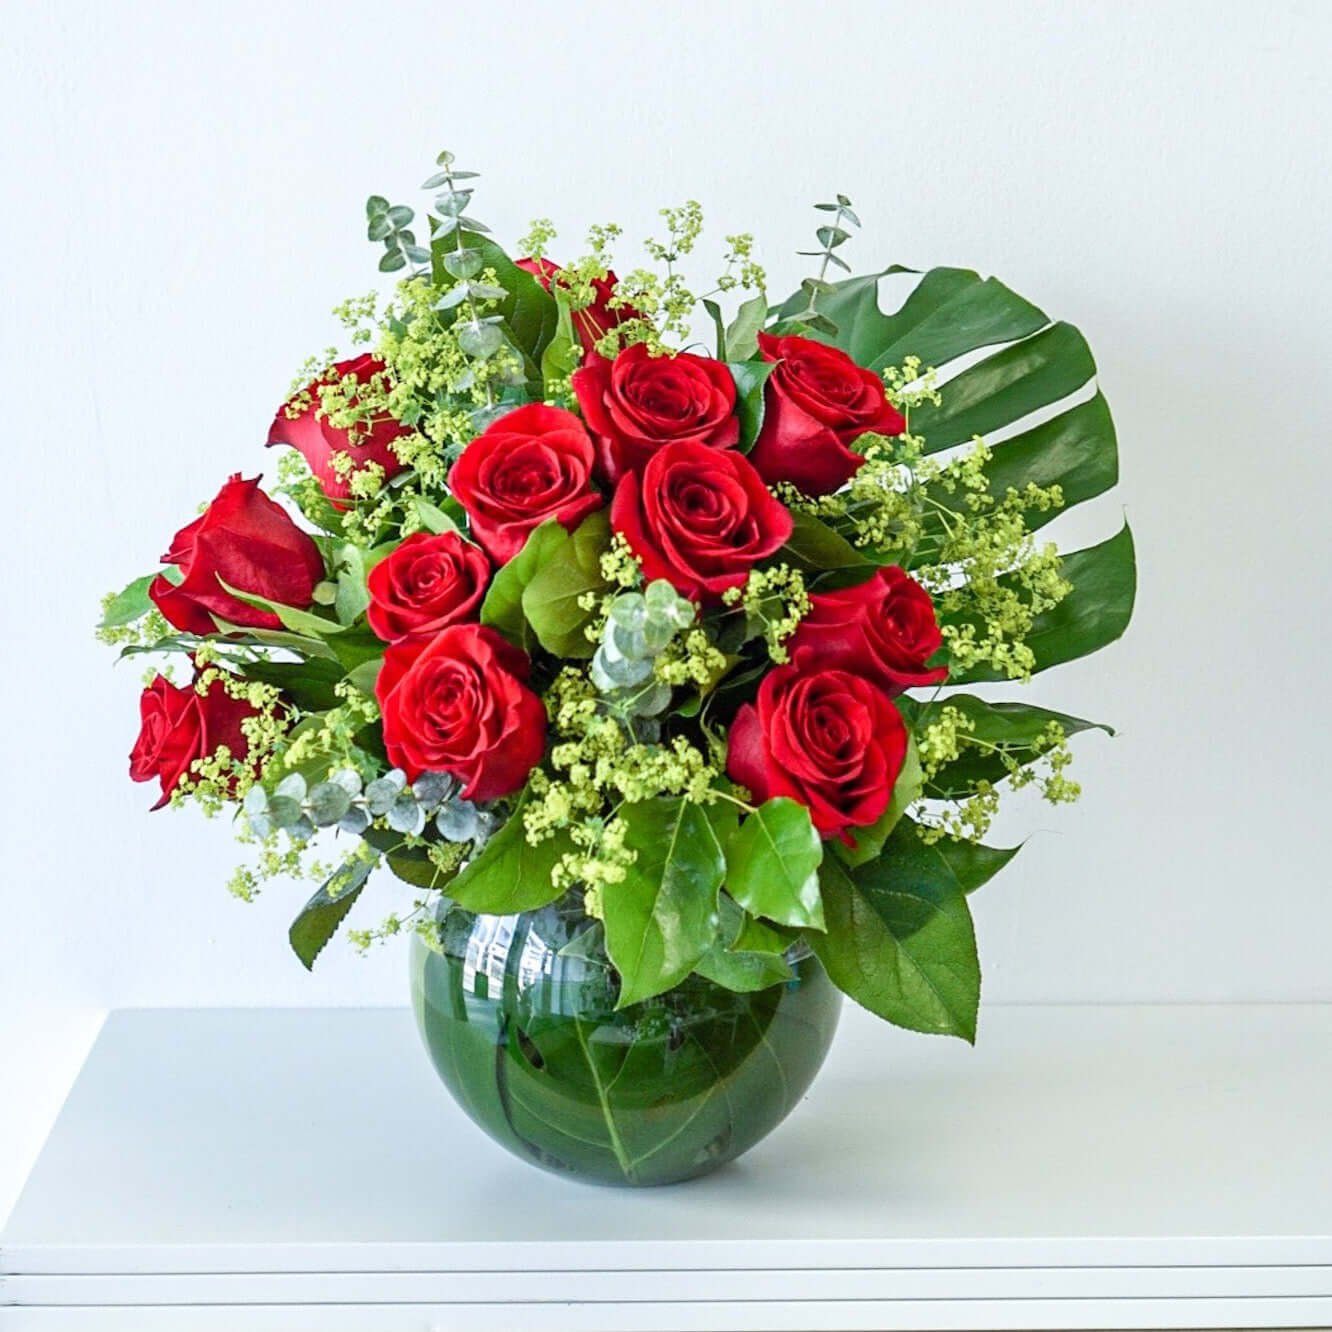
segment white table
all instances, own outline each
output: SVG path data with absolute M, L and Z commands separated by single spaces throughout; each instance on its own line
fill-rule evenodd
M 803 1107 L 743 1160 L 702 1181 L 649 1191 L 607 1190 L 550 1177 L 505 1154 L 468 1123 L 435 1080 L 405 1010 L 125 1010 L 109 1017 L 0 1240 L 0 1326 L 7 1332 L 316 1329 L 320 1332 L 543 1329 L 1251 1328 L 1332 1326 L 1332 1005 L 988 1007 L 977 1048 L 889 1030 L 848 1004 L 832 1056 Z

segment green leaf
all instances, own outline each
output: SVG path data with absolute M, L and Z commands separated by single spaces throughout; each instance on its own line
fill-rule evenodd
M 239 626 L 213 613 L 212 617 L 220 632 L 237 641 L 286 648 L 306 656 L 337 660 L 337 655 L 329 644 L 321 639 L 284 630 L 273 630 L 259 627 Z
M 746 915 L 740 925 L 738 932 L 728 946 L 732 951 L 783 954 L 799 937 L 799 931 L 777 926 Z
M 786 983 L 794 977 L 794 970 L 780 954 L 758 952 L 730 951 L 715 943 L 694 968 L 698 974 L 729 990 L 744 993 L 760 991 L 773 985 Z
M 1096 368 L 1089 348 L 1080 331 L 1066 323 L 1053 324 L 1031 337 L 992 354 L 942 386 L 940 406 L 924 403 L 911 411 L 911 432 L 924 437 L 926 451 L 932 453 L 970 440 L 975 435 L 985 435 L 1074 393 L 1094 376 Z
M 1036 615 L 1026 641 L 1036 657 L 1033 673 L 1094 652 L 1121 637 L 1131 618 L 1136 588 L 1135 546 L 1127 522 L 1117 535 L 1098 545 L 1063 556 L 1062 575 L 1073 585 L 1072 593 L 1052 609 Z M 969 669 L 950 673 L 948 685 L 1006 679 L 983 663 Z
M 543 351 L 540 363 L 543 386 L 549 391 L 556 382 L 568 380 L 581 363 L 581 345 L 573 328 L 569 293 L 565 289 L 557 287 L 553 293 L 557 310 L 557 321 L 555 334 Z
M 763 803 L 741 823 L 726 845 L 726 887 L 731 896 L 749 912 L 784 925 L 821 930 L 825 927 L 816 871 L 823 857 L 823 847 L 806 807 L 787 797 L 776 797 Z
M 158 574 L 149 574 L 136 579 L 108 601 L 99 628 L 117 628 L 133 623 L 152 610 L 154 604 L 146 591 Z
M 973 927 L 965 896 L 950 877 L 930 867 L 888 855 L 851 870 L 834 857 L 825 858 L 820 873 L 828 932 L 810 936 L 810 943 L 835 984 L 861 1005 L 894 1024 L 916 1031 L 956 1035 L 974 1043 L 981 980 Z
M 603 897 L 607 950 L 623 981 L 617 1007 L 622 1008 L 671 989 L 688 975 L 711 947 L 718 931 L 718 896 L 725 870 L 725 859 L 706 815 L 700 806 L 681 799 L 656 799 L 626 806 L 620 816 L 627 828 L 625 845 L 637 854 L 622 883 L 606 886 Z
M 768 314 L 768 304 L 766 294 L 762 291 L 739 306 L 736 316 L 724 333 L 724 357 L 731 362 L 745 362 L 758 353 L 757 335 L 762 330 Z
M 904 815 L 907 808 L 921 796 L 923 778 L 918 749 L 914 736 L 909 736 L 907 749 L 903 764 L 894 785 L 889 804 L 883 815 L 872 825 L 851 830 L 855 843 L 854 847 L 849 847 L 839 841 L 833 844 L 836 852 L 845 863 L 851 866 L 858 866 L 879 856 L 887 839 Z
M 300 635 L 311 637 L 326 637 L 343 633 L 346 627 L 301 609 L 281 604 L 264 597 L 235 588 L 218 576 L 217 581 L 229 595 L 247 604 L 276 615 L 287 630 Z
M 324 658 L 316 658 L 307 661 L 291 662 L 262 659 L 243 663 L 237 669 L 246 678 L 275 686 L 300 709 L 307 712 L 324 711 L 337 705 L 339 701 L 333 687 L 344 678 L 345 673 L 340 663 Z
M 442 509 L 420 496 L 412 496 L 411 504 L 423 526 L 429 533 L 436 534 L 460 531 L 456 522 Z
M 832 528 L 813 515 L 796 512 L 792 514 L 793 528 L 791 536 L 782 548 L 782 555 L 790 558 L 804 570 L 815 573 L 838 571 L 862 572 L 867 579 L 878 567 Z
M 1010 862 L 1022 847 L 998 848 L 967 841 L 958 841 L 945 837 L 934 843 L 926 843 L 919 834 L 919 825 L 909 818 L 903 818 L 895 829 L 884 849 L 882 860 L 893 863 L 906 877 L 935 877 L 946 881 L 964 895 L 969 895 L 987 882 Z
M 312 970 L 315 960 L 353 905 L 378 861 L 378 857 L 357 854 L 343 864 L 310 899 L 289 928 L 289 938 L 292 948 L 308 970 Z
M 363 613 L 369 604 L 369 597 L 366 581 L 367 566 L 366 552 L 351 542 L 340 545 L 335 553 L 334 566 L 337 576 L 333 607 L 339 623 L 344 626 L 350 625 Z
M 524 591 L 541 567 L 571 540 L 559 520 L 549 519 L 531 532 L 519 553 L 503 565 L 495 574 L 481 606 L 480 619 L 482 624 L 494 627 L 517 646 L 530 653 L 538 641 L 523 610 L 522 599 Z
M 725 327 L 722 313 L 720 307 L 716 302 L 709 299 L 703 299 L 701 303 L 712 321 L 715 329 L 716 341 L 716 359 L 725 359 Z
M 378 677 L 383 665 L 382 655 L 365 660 L 347 672 L 346 678 L 361 692 L 373 697 Z
M 525 798 L 481 851 L 451 882 L 448 895 L 467 910 L 490 915 L 508 915 L 536 909 L 558 898 L 562 891 L 551 883 L 555 863 L 573 847 L 567 832 L 559 831 L 534 846 L 528 842 L 522 815 Z
M 535 367 L 539 367 L 546 347 L 556 333 L 558 318 L 555 300 L 534 276 L 519 268 L 494 241 L 465 225 L 461 231 L 442 236 L 437 234 L 431 243 L 433 280 L 437 287 L 449 286 L 451 280 L 443 267 L 443 256 L 460 244 L 481 254 L 483 267 L 494 270 L 498 283 L 510 294 L 497 308 L 515 343 Z
M 568 541 L 553 550 L 521 593 L 521 609 L 542 647 L 556 656 L 583 658 L 592 657 L 595 647 L 583 631 L 595 613 L 579 605 L 580 598 L 589 593 L 601 594 L 609 587 L 601 572 L 600 557 L 610 547 L 610 519 L 604 507 L 585 518 Z
M 761 430 L 764 417 L 764 397 L 766 382 L 776 367 L 776 362 L 744 361 L 727 364 L 735 383 L 736 389 L 736 413 L 740 423 L 740 436 L 737 448 L 743 453 L 747 453 L 756 441 Z
M 1001 746 L 1011 758 L 1024 765 L 1040 758 L 1036 743 L 1051 722 L 1057 722 L 1069 736 L 1096 728 L 1114 735 L 1109 726 L 1020 702 L 992 703 L 968 694 L 950 694 L 938 704 L 955 708 L 973 725 L 968 735 L 988 746 Z M 965 746 L 959 758 L 943 766 L 928 783 L 925 793 L 932 798 L 948 798 L 969 793 L 977 781 L 997 782 L 1007 775 L 1008 770 L 1000 757 L 990 749 Z M 913 726 L 920 709 L 912 700 L 902 697 L 896 703 Z

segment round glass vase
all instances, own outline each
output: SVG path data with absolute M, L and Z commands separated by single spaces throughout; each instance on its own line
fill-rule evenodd
M 707 1173 L 751 1148 L 780 1123 L 804 1095 L 827 1055 L 838 1021 L 842 996 L 807 949 L 790 957 L 792 979 L 754 992 L 737 993 L 694 974 L 665 994 L 617 1011 L 618 976 L 605 956 L 600 925 L 562 905 L 506 917 L 475 915 L 448 903 L 438 916 L 439 951 L 414 935 L 410 955 L 412 1003 L 423 1042 L 442 1081 L 472 1120 L 515 1155 L 547 1170 L 602 1184 L 640 1186 L 677 1182 Z

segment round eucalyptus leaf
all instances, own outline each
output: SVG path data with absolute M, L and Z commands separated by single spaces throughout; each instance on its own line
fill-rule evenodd
M 434 304 L 434 309 L 443 312 L 461 305 L 467 298 L 468 293 L 466 285 L 457 285 L 447 292 Z
M 367 217 L 371 218 L 379 214 L 386 213 L 390 205 L 387 199 L 382 196 L 372 195 L 367 200 L 365 205 Z
M 648 612 L 644 597 L 638 593 L 628 592 L 616 597 L 612 602 L 609 609 L 609 618 L 629 631 L 642 629 L 646 621 Z
M 285 797 L 297 802 L 303 801 L 307 793 L 307 785 L 304 776 L 298 772 L 293 772 L 284 778 L 275 789 L 275 797 Z
M 318 784 L 311 790 L 306 807 L 308 815 L 316 826 L 330 826 L 340 821 L 350 808 L 350 798 L 346 790 L 340 785 L 330 780 Z
M 267 808 L 269 799 L 267 791 L 260 785 L 256 784 L 247 791 L 242 803 L 242 808 L 247 815 L 259 815 L 264 813 Z
M 495 325 L 474 320 L 459 327 L 457 334 L 458 345 L 464 354 L 474 359 L 484 360 L 494 355 L 504 343 L 503 331 Z
M 369 813 L 361 806 L 353 804 L 339 822 L 338 826 L 341 831 L 354 835 L 360 835 L 369 827 L 371 820 Z
M 273 830 L 273 823 L 266 813 L 256 812 L 254 813 L 247 813 L 246 818 L 251 833 L 259 839 L 267 838 Z
M 652 677 L 653 667 L 651 660 L 633 660 L 609 657 L 604 646 L 598 648 L 592 659 L 590 674 L 594 684 L 603 692 L 614 692 L 620 689 L 640 684 Z
M 634 701 L 632 710 L 634 715 L 640 717 L 651 717 L 658 714 L 669 705 L 672 695 L 671 687 L 661 681 L 654 681 L 646 689 L 638 693 Z
M 441 836 L 452 842 L 469 842 L 475 837 L 478 829 L 478 812 L 472 803 L 464 800 L 455 800 L 447 803 L 441 808 L 436 816 L 435 825 Z
M 406 266 L 406 259 L 399 250 L 387 251 L 380 259 L 378 267 L 381 272 L 394 272 Z
M 417 835 L 424 829 L 426 817 L 412 792 L 403 791 L 395 799 L 386 816 L 389 827 L 395 831 L 410 835 Z
M 409 206 L 403 205 L 391 206 L 387 211 L 387 216 L 395 230 L 399 230 L 410 225 L 414 217 L 414 212 Z
M 299 800 L 287 795 L 275 794 L 269 802 L 267 813 L 268 818 L 275 827 L 293 829 L 304 817 Z
M 434 202 L 436 210 L 443 216 L 458 217 L 463 213 L 473 194 L 472 188 L 455 191 L 450 189 L 438 195 Z
M 610 621 L 607 626 L 605 638 L 608 658 L 616 656 L 633 661 L 641 660 L 653 654 L 648 645 L 646 631 L 627 629 L 615 621 Z M 667 642 L 670 636 L 668 632 Z
M 336 783 L 344 789 L 350 797 L 357 797 L 362 791 L 362 780 L 360 774 L 353 768 L 343 768 L 330 773 L 328 780 Z
M 472 248 L 464 248 L 445 253 L 442 258 L 442 265 L 447 273 L 457 279 L 469 279 L 479 274 L 483 266 L 483 256 L 479 250 Z
M 365 788 L 365 798 L 367 809 L 375 817 L 386 815 L 405 786 L 405 774 L 396 769 L 388 774 L 373 781 Z
M 367 238 L 372 242 L 382 241 L 392 233 L 392 224 L 384 212 L 371 217 L 367 227 Z
M 645 655 L 654 655 L 661 652 L 670 642 L 676 631 L 676 626 L 668 616 L 652 616 L 646 622 L 642 635 Z
M 416 264 L 424 264 L 430 262 L 430 251 L 424 247 L 407 242 L 405 246 L 405 252 L 409 260 Z
M 448 799 L 454 788 L 454 779 L 448 774 L 441 772 L 425 772 L 413 784 L 412 790 L 419 802 L 428 810 L 438 806 Z
M 313 836 L 316 830 L 312 822 L 303 813 L 295 824 L 287 828 L 288 835 L 294 840 L 307 841 Z

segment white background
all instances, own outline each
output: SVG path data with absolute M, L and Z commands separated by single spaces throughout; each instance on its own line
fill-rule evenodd
M 1051 530 L 1076 545 L 1111 534 L 1126 508 L 1139 540 L 1138 614 L 1123 644 L 1037 680 L 1031 698 L 1121 728 L 1077 743 L 1084 801 L 1070 812 L 1025 807 L 1002 831 L 1033 837 L 1020 859 L 975 900 L 988 1001 L 1332 999 L 1325 811 L 1329 438 L 1332 5 L 763 3 L 365 4 L 31 5 L 7 30 L 0 66 L 5 412 L 4 868 L 0 888 L 0 1216 L 81 1057 L 99 1009 L 126 1005 L 399 1003 L 405 999 L 401 948 L 362 960 L 335 943 L 310 977 L 287 950 L 285 928 L 306 890 L 274 888 L 253 907 L 229 899 L 230 833 L 192 813 L 148 815 L 154 791 L 127 782 L 140 673 L 91 640 L 100 595 L 145 570 L 230 472 L 265 468 L 262 438 L 293 372 L 334 335 L 329 306 L 377 282 L 361 206 L 371 191 L 411 200 L 441 146 L 484 174 L 473 210 L 510 243 L 536 214 L 560 225 L 555 255 L 579 252 L 586 223 L 615 218 L 635 240 L 654 230 L 656 207 L 694 196 L 705 205 L 712 232 L 755 230 L 777 295 L 796 285 L 816 218 L 807 205 L 842 189 L 867 225 L 848 252 L 859 266 L 960 264 L 992 273 L 1089 336 L 1121 435 L 1123 486 Z M 368 924 L 400 900 L 384 880 L 356 912 Z

